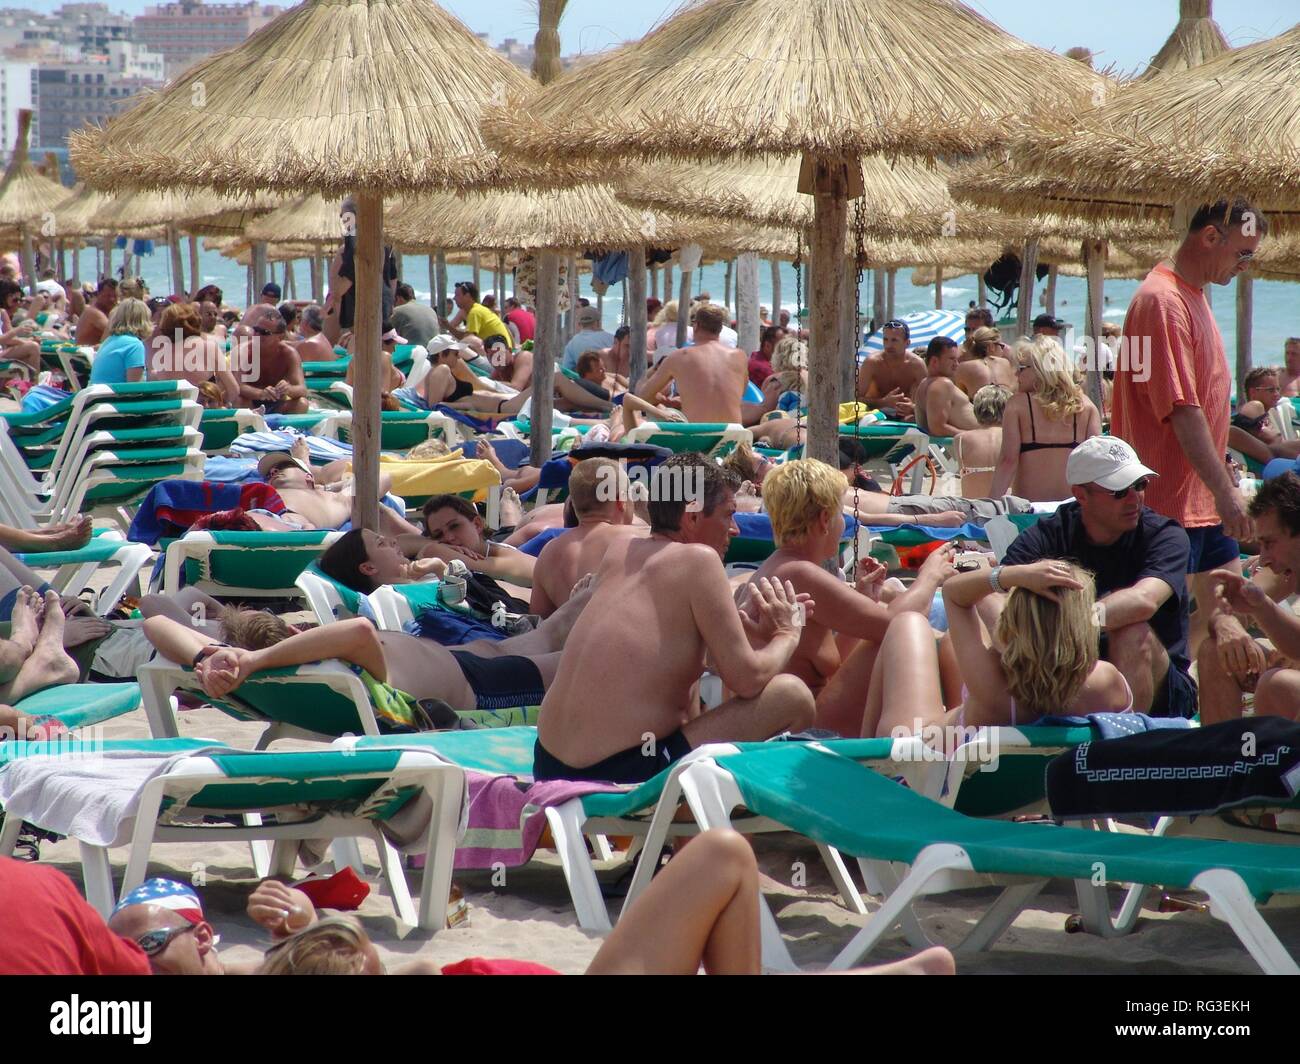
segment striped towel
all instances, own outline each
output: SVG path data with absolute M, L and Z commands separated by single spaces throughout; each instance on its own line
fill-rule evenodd
M 231 452 L 243 454 L 262 454 L 290 450 L 297 439 L 306 439 L 311 461 L 320 464 L 352 457 L 352 446 L 326 437 L 304 435 L 291 428 L 276 431 L 246 432 L 236 438 L 231 445 Z

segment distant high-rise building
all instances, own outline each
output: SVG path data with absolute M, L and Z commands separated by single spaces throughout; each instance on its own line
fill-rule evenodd
M 165 57 L 167 79 L 174 77 L 198 60 L 213 53 L 234 47 L 282 13 L 282 8 L 253 1 L 246 3 L 204 3 L 200 0 L 177 0 L 146 9 L 146 13 L 133 20 L 133 36 L 136 43 Z
M 40 144 L 39 117 L 35 112 L 38 93 L 37 68 L 33 62 L 0 62 L 0 155 L 7 159 L 14 146 L 14 140 L 17 134 L 17 114 L 20 109 L 33 110 L 33 124 L 29 139 L 32 145 Z
M 160 87 L 163 83 L 158 78 L 142 76 L 139 65 L 127 65 L 121 71 L 114 68 L 105 56 L 93 62 L 41 64 L 38 69 L 37 100 L 37 125 L 40 139 L 32 142 L 43 148 L 56 149 L 64 147 L 69 134 L 87 124 L 103 125 L 109 118 L 124 108 L 130 99 L 145 89 Z M 145 52 L 145 69 L 158 59 Z

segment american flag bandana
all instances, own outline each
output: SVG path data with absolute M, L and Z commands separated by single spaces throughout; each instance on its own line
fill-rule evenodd
M 124 909 L 135 905 L 148 904 L 172 910 L 192 924 L 199 924 L 204 918 L 199 898 L 191 888 L 178 882 L 162 878 L 155 878 L 145 882 L 125 896 L 113 910 L 114 915 Z

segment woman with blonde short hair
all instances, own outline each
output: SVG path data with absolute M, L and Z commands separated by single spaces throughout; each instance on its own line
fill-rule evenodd
M 1005 409 L 1013 394 L 1010 389 L 997 384 L 988 384 L 976 391 L 972 399 L 972 408 L 979 427 L 958 432 L 954 438 L 954 453 L 958 461 L 961 480 L 961 494 L 967 498 L 985 498 L 991 495 L 994 474 L 1002 446 L 1002 425 Z
M 109 316 L 107 336 L 93 357 L 89 384 L 113 384 L 142 380 L 145 364 L 145 343 L 152 335 L 153 325 L 148 307 L 141 299 L 127 298 L 118 302 Z
M 1051 714 L 1076 715 L 1133 710 L 1133 693 L 1117 667 L 1099 658 L 1099 632 L 1092 575 L 1067 562 L 1049 559 L 1030 564 L 960 572 L 944 583 L 943 592 L 950 632 L 963 683 L 961 704 L 949 710 L 940 687 L 938 657 L 929 627 L 913 616 L 896 618 L 884 640 L 868 694 L 863 736 L 922 734 L 929 727 L 1021 726 Z M 998 589 L 1008 593 L 989 642 L 977 606 Z
M 786 670 L 806 682 L 816 698 L 816 726 L 845 735 L 860 735 L 867 687 L 882 643 L 891 624 L 903 613 L 914 612 L 925 626 L 935 594 L 951 570 L 951 549 L 940 549 L 927 558 L 911 587 L 891 597 L 885 588 L 886 567 L 867 556 L 857 558 L 856 583 L 847 583 L 825 567 L 836 561 L 846 522 L 841 501 L 848 487 L 844 474 L 819 460 L 789 461 L 768 471 L 761 486 L 764 505 L 771 520 L 776 548 L 751 579 L 751 587 L 762 577 L 791 582 L 797 593 L 810 595 L 816 604 Z M 955 660 L 945 656 L 952 680 L 955 688 Z
M 990 494 L 995 498 L 1011 493 L 1032 501 L 1055 501 L 1069 498 L 1072 493 L 1065 474 L 1067 459 L 1075 446 L 1092 436 L 1101 434 L 1101 415 L 1076 381 L 1066 355 L 1056 338 L 1041 336 L 1019 340 L 1015 348 L 1019 392 L 1008 403 L 1003 419 L 1002 447 Z

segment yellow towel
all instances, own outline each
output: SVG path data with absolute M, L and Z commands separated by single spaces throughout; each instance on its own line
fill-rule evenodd
M 380 462 L 381 473 L 389 473 L 392 483 L 391 492 L 404 498 L 419 498 L 439 494 L 461 494 L 474 491 L 473 501 L 486 501 L 487 489 L 501 483 L 500 475 L 489 461 L 465 458 L 459 450 L 450 454 L 430 459 L 411 460 L 381 455 Z

